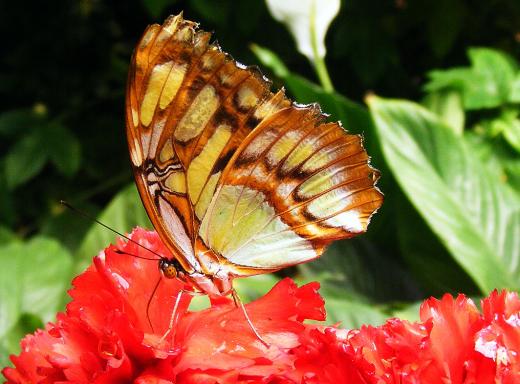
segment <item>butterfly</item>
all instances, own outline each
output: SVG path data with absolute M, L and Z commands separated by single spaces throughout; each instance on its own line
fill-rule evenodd
M 255 67 L 246 67 L 221 50 L 217 42 L 210 42 L 211 34 L 198 28 L 198 23 L 186 20 L 180 15 L 168 17 L 162 26 L 156 24 L 148 27 L 135 49 L 130 66 L 126 95 L 126 129 L 131 161 L 138 190 L 151 222 L 174 257 L 161 259 L 159 265 L 164 276 L 188 281 L 200 291 L 215 296 L 231 293 L 233 278 L 267 273 L 318 258 L 332 241 L 352 237 L 366 231 L 371 217 L 382 203 L 382 194 L 375 184 L 380 175 L 371 166 L 360 135 L 347 134 L 339 123 L 328 123 L 318 104 L 302 105 L 290 101 L 282 90 L 271 92 L 271 82 Z

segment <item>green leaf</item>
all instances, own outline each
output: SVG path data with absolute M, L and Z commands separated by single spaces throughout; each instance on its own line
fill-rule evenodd
M 251 276 L 246 278 L 238 278 L 234 280 L 234 286 L 244 302 L 249 302 L 255 300 L 264 295 L 273 288 L 273 287 L 280 279 L 276 275 L 269 273 L 271 274 L 263 274 L 255 276 Z
M 386 320 L 387 316 L 383 311 L 379 310 L 373 305 L 367 303 L 329 296 L 325 296 L 325 306 L 327 313 L 327 323 L 331 324 L 339 322 L 341 327 L 349 329 L 356 328 L 369 324 L 376 326 L 383 324 Z
M 21 240 L 16 236 L 16 234 L 9 229 L 5 227 L 0 225 L 0 244 L 5 245 L 12 242 L 17 242 Z
M 56 201 L 50 210 L 50 214 L 42 222 L 40 229 L 40 234 L 50 237 L 53 237 L 72 252 L 76 252 L 88 229 L 90 229 L 92 222 L 78 215 Z M 98 213 L 98 207 L 87 202 L 74 204 L 74 207 L 92 215 Z
M 518 71 L 512 84 L 511 83 L 511 88 L 510 101 L 514 103 L 520 103 L 520 71 Z
M 281 78 L 285 78 L 290 74 L 288 69 L 279 57 L 275 53 L 268 49 L 264 47 L 260 46 L 256 44 L 251 44 L 250 48 L 260 62 L 265 66 L 271 69 L 276 76 Z
M 478 132 L 483 130 L 487 136 L 493 138 L 497 136 L 502 135 L 508 144 L 518 152 L 520 152 L 520 121 L 519 117 L 520 111 L 513 108 L 503 108 L 498 116 L 491 119 L 484 119 L 479 122 L 476 127 L 476 131 Z
M 417 303 L 408 304 L 396 310 L 392 311 L 392 317 L 394 317 L 412 322 L 420 321 L 420 308 L 423 302 L 415 302 Z
M 17 109 L 4 112 L 0 114 L 0 135 L 5 136 L 12 136 L 25 133 L 32 130 L 36 127 L 41 125 L 43 121 L 43 115 L 35 112 L 34 109 L 24 108 L 22 109 Z
M 331 115 L 332 119 L 340 120 L 343 124 L 345 128 L 355 133 L 361 133 L 370 130 L 373 125 L 370 116 L 365 108 L 338 93 L 325 91 L 322 87 L 300 76 L 290 73 L 281 60 L 274 52 L 266 48 L 255 45 L 252 48 L 253 52 L 261 63 L 272 70 L 275 75 L 281 77 L 285 82 L 288 89 L 294 95 L 295 99 L 298 103 L 313 103 L 318 102 L 321 106 L 323 111 Z
M 394 223 L 397 227 L 397 232 L 400 245 L 400 251 L 418 283 L 425 290 L 426 296 L 440 296 L 446 293 L 457 294 L 461 292 L 468 294 L 479 293 L 479 289 L 475 285 L 473 281 L 464 270 L 451 256 L 422 218 L 400 192 L 396 212 L 396 217 Z
M 49 238 L 37 237 L 25 243 L 12 243 L 0 248 L 0 338 L 12 327 L 17 323 L 22 314 L 32 314 L 45 321 L 49 321 L 53 319 L 56 313 L 60 309 L 66 289 L 69 283 L 70 270 L 72 265 L 70 253 L 57 242 Z
M 459 137 L 437 117 L 417 104 L 403 101 L 392 101 L 371 97 L 368 101 L 380 136 L 384 154 L 393 173 L 401 187 L 410 200 L 452 255 L 474 280 L 481 290 L 486 293 L 495 288 L 519 289 L 520 285 L 520 266 L 516 261 L 520 256 L 520 202 L 517 195 L 506 185 L 492 177 L 478 158 Z
M 11 148 L 7 154 L 5 164 L 5 175 L 7 185 L 11 190 L 25 183 L 38 174 L 46 163 L 48 156 L 46 148 L 41 141 L 41 138 L 37 131 L 36 130 L 24 137 Z
M 59 171 L 66 176 L 73 176 L 79 169 L 81 157 L 81 150 L 79 141 L 67 128 L 57 123 L 52 123 L 47 125 L 41 133 L 45 138 L 45 143 L 50 159 Z
M 131 184 L 117 194 L 97 218 L 101 222 L 117 231 L 124 233 L 129 233 L 136 226 L 146 227 L 151 228 L 149 220 L 134 184 Z M 91 262 L 93 257 L 114 241 L 119 237 L 109 230 L 96 223 L 93 223 L 84 238 L 75 255 L 77 263 L 75 270 L 78 273 L 84 270 Z
M 155 18 L 159 18 L 167 7 L 170 5 L 172 5 L 177 1 L 173 0 L 142 0 L 142 2 L 144 6 L 150 15 Z
M 22 267 L 19 258 L 11 257 L 15 253 L 20 255 L 21 246 L 15 244 L 11 244 L 0 248 L 0 341 L 8 330 L 16 324 L 21 314 L 22 292 Z
M 485 164 L 490 174 L 494 176 L 496 181 L 502 183 L 506 183 L 512 187 L 520 195 L 520 158 L 517 153 L 512 151 L 509 145 L 499 138 L 492 139 L 483 135 L 476 133 L 476 130 L 472 130 L 465 133 L 465 140 L 473 153 L 480 158 L 481 162 Z
M 455 42 L 458 35 L 464 23 L 463 17 L 466 10 L 462 1 L 447 0 L 437 0 L 432 8 L 432 12 L 427 19 L 427 29 L 429 41 L 433 51 L 437 57 L 441 57 L 447 54 L 450 50 Z
M 385 254 L 385 250 L 379 248 L 365 238 L 357 238 L 333 243 L 320 258 L 310 263 L 298 265 L 299 275 L 303 282 L 318 281 L 322 284 L 322 292 L 327 295 L 340 296 L 344 298 L 347 294 L 349 299 L 355 301 L 385 301 L 394 299 L 403 295 L 412 284 L 399 265 L 390 255 Z
M 470 68 L 449 68 L 451 69 L 439 70 L 433 70 L 427 73 L 429 80 L 424 86 L 423 89 L 428 92 L 442 91 L 448 89 L 460 89 L 462 92 L 466 83 L 470 83 L 472 81 L 478 80 L 478 78 Z
M 506 175 L 506 179 L 509 185 L 513 187 L 520 196 L 520 158 L 516 158 L 515 160 L 505 162 L 504 165 Z
M 20 340 L 29 332 L 24 332 L 21 327 L 20 327 L 16 326 L 12 327 L 7 334 L 0 338 L 0 366 L 5 367 L 11 367 L 13 366 L 9 358 L 11 354 L 12 355 L 18 355 L 20 352 Z
M 499 51 L 487 48 L 470 48 L 468 53 L 474 72 L 486 79 L 486 90 L 490 96 L 496 93 L 496 97 L 502 102 L 508 101 L 511 91 L 511 85 L 514 81 L 517 70 L 517 63 L 508 55 Z
M 520 119 L 516 118 L 512 119 L 506 119 L 505 126 L 503 130 L 503 135 L 507 142 L 514 148 L 515 148 L 518 153 L 520 153 Z
M 191 6 L 198 12 L 199 12 L 203 19 L 208 21 L 224 28 L 229 21 L 229 18 L 232 14 L 229 8 L 233 6 L 233 4 L 229 2 L 218 1 L 210 0 L 198 0 L 191 3 Z
M 513 59 L 504 53 L 499 51 L 486 48 L 473 48 L 468 50 L 468 55 L 471 62 L 471 68 L 453 68 L 446 70 L 435 70 L 428 73 L 430 79 L 424 88 L 427 91 L 437 91 L 447 89 L 456 89 L 462 92 L 463 96 L 465 109 L 471 110 L 475 109 L 490 108 L 498 107 L 509 102 L 511 98 L 511 94 L 516 92 L 511 88 L 514 83 L 517 70 L 517 65 Z
M 423 101 L 423 105 L 431 111 L 436 114 L 450 127 L 451 127 L 456 134 L 461 135 L 464 130 L 464 125 L 465 115 L 461 96 L 459 92 L 451 90 L 444 90 L 442 91 L 438 91 L 428 94 Z
M 14 198 L 14 193 L 8 188 L 5 173 L 6 173 L 5 160 L 0 159 L 0 211 L 1 213 L 0 218 L 0 222 L 4 225 L 11 227 L 13 227 L 15 222 L 19 219 L 19 214 L 15 205 Z

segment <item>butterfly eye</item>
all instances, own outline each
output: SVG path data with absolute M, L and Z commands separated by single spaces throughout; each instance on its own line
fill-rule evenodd
M 177 277 L 178 275 L 178 271 L 177 267 L 173 261 L 166 259 L 162 259 L 159 264 L 159 268 L 163 273 L 166 278 L 172 279 Z

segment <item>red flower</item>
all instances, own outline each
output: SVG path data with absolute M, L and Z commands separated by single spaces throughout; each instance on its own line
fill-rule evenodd
M 111 246 L 94 259 L 94 264 L 73 281 L 72 300 L 64 314 L 59 314 L 55 323 L 24 338 L 20 356 L 11 357 L 14 367 L 2 370 L 9 383 L 121 383 L 132 382 L 140 384 L 195 383 L 378 383 L 520 383 L 520 301 L 516 293 L 494 292 L 482 302 L 482 313 L 464 296 L 454 298 L 446 294 L 441 300 L 429 299 L 421 307 L 421 322 L 415 323 L 394 319 L 379 327 L 365 326 L 358 330 L 342 330 L 336 328 L 304 324 L 305 319 L 324 320 L 323 301 L 317 292 L 318 284 L 312 283 L 298 288 L 290 279 L 282 280 L 265 296 L 247 305 L 247 310 L 256 328 L 269 345 L 265 346 L 254 336 L 241 311 L 227 298 L 214 300 L 210 308 L 196 313 L 188 310 L 192 295 L 182 294 L 173 328 L 166 336 L 178 291 L 192 289 L 177 280 L 163 279 L 156 290 L 147 315 L 149 298 L 160 276 L 157 263 L 121 254 L 126 253 L 148 257 L 153 255 L 132 243 L 119 242 L 117 246 Z M 168 252 L 155 233 L 137 229 L 131 235 L 132 239 L 167 257 Z

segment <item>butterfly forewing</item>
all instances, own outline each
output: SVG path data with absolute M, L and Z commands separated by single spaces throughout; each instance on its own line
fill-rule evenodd
M 137 185 L 146 209 L 156 229 L 187 271 L 191 271 L 199 266 L 198 251 L 213 252 L 235 275 L 259 273 L 310 260 L 320 255 L 325 245 L 332 240 L 349 237 L 365 231 L 371 215 L 381 205 L 382 195 L 374 185 L 377 178 L 369 164 L 359 136 L 349 135 L 336 123 L 325 123 L 318 106 L 299 106 L 291 103 L 282 92 L 270 93 L 270 83 L 258 70 L 240 65 L 210 40 L 210 34 L 197 29 L 196 23 L 184 20 L 181 15 L 169 19 L 161 26 L 155 25 L 148 28 L 135 51 L 130 70 L 127 93 L 127 136 Z

